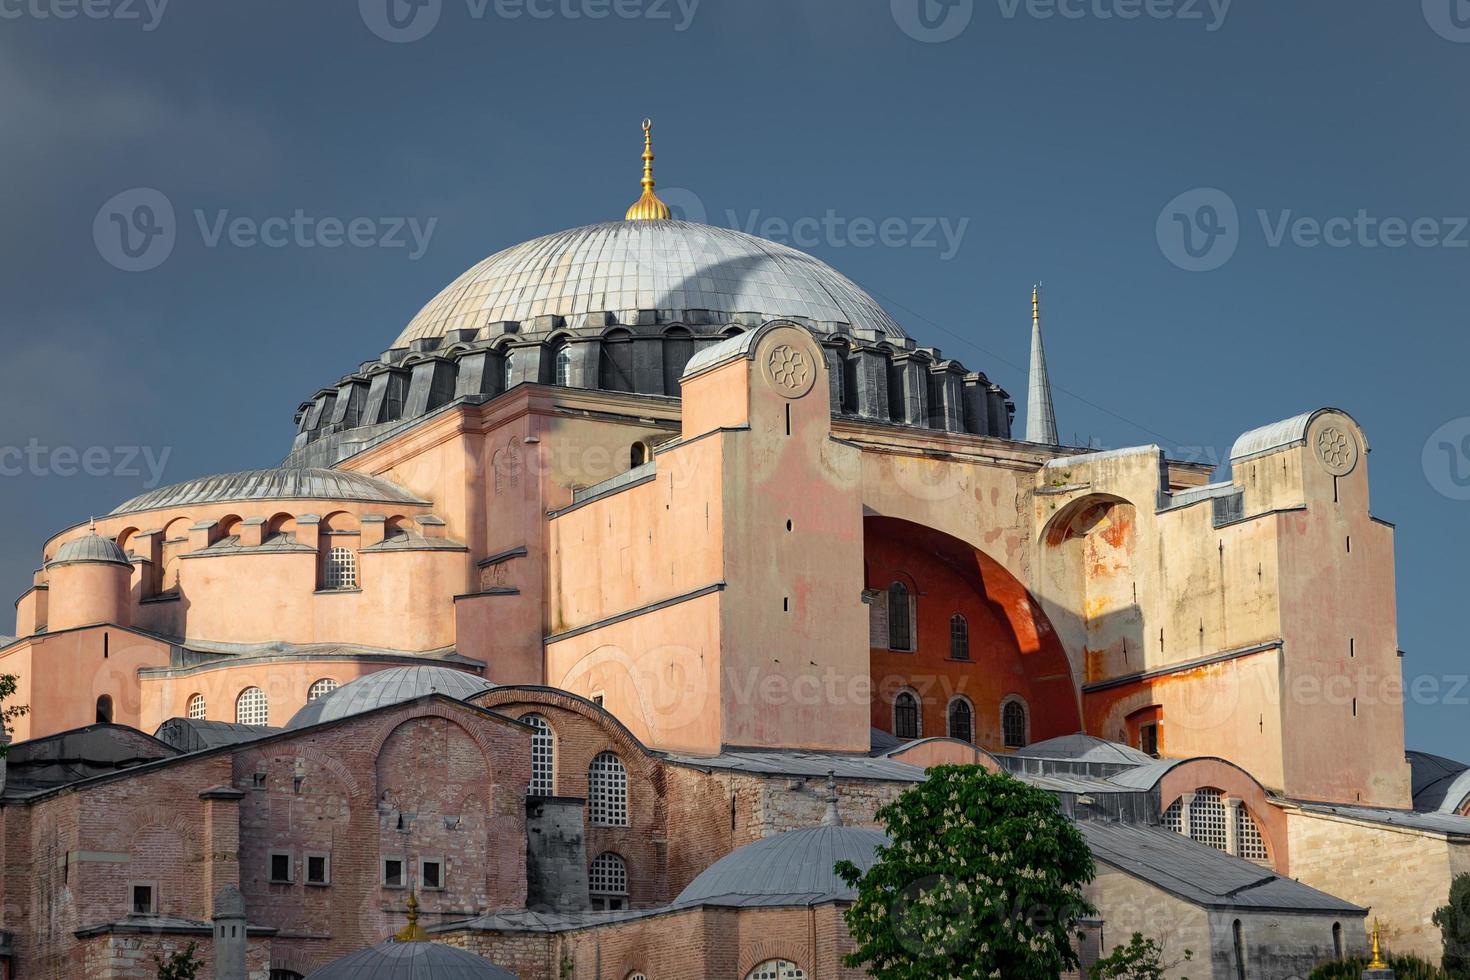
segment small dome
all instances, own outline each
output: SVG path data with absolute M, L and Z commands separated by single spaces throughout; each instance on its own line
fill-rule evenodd
M 739 847 L 697 876 L 676 898 L 674 906 L 703 904 L 753 906 L 806 904 L 855 899 L 855 892 L 833 871 L 837 861 L 848 860 L 863 872 L 875 864 L 877 847 L 890 843 L 886 835 L 874 829 L 827 825 L 782 833 Z
M 493 687 L 491 683 L 465 671 L 441 665 L 415 665 L 391 668 L 369 674 L 343 685 L 326 695 L 308 703 L 297 712 L 286 725 L 288 729 L 300 728 L 357 714 L 435 693 L 463 700 Z
M 1113 742 L 1093 736 L 1079 733 L 1054 738 L 1027 746 L 1012 753 L 1016 757 L 1141 766 L 1154 764 L 1157 760 L 1148 754 L 1124 744 Z
M 116 564 L 131 568 L 131 563 L 128 557 L 114 541 L 92 531 L 85 536 L 71 540 L 61 545 L 54 556 L 47 564 L 48 568 L 58 565 L 78 563 L 93 563 Z
M 307 975 L 307 980 L 518 980 L 516 975 L 471 952 L 433 942 L 405 942 L 389 941 L 339 958 Z
M 209 476 L 149 491 L 125 502 L 111 512 L 115 515 L 158 509 L 210 503 L 271 499 L 346 500 L 370 502 L 418 504 L 426 503 L 394 483 L 365 474 L 329 468 L 285 468 L 243 471 Z

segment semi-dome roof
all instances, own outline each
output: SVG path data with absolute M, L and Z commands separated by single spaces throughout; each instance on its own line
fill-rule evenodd
M 705 904 L 751 906 L 796 905 L 855 899 L 855 892 L 833 871 L 836 863 L 845 859 L 864 872 L 876 862 L 876 848 L 890 842 L 882 832 L 865 828 L 825 825 L 777 834 L 737 848 L 696 877 L 675 899 L 675 906 Z
M 1156 762 L 1153 756 L 1124 744 L 1081 733 L 1053 738 L 1027 746 L 1012 753 L 1016 757 L 1140 766 L 1151 765 Z
M 519 244 L 484 259 L 449 285 L 414 317 L 393 346 L 403 348 L 416 339 L 442 337 L 451 329 L 477 330 L 497 321 L 528 321 L 540 315 L 560 315 L 573 329 L 583 326 L 588 313 L 612 312 L 623 322 L 633 322 L 637 310 L 658 310 L 677 320 L 684 311 L 701 310 L 809 318 L 815 321 L 843 322 L 894 339 L 906 339 L 904 331 L 868 293 L 825 263 L 803 252 L 731 229 L 678 220 L 611 221 L 571 229 Z
M 326 468 L 297 468 L 286 467 L 251 470 L 208 476 L 149 491 L 125 502 L 112 511 L 112 515 L 208 503 L 270 499 L 311 499 L 420 504 L 426 503 L 394 483 L 362 473 Z
M 414 665 L 386 669 L 360 677 L 305 705 L 288 721 L 287 728 L 294 729 L 342 718 L 435 693 L 462 700 L 493 687 L 491 683 L 465 671 L 441 665 Z
M 389 941 L 347 955 L 331 962 L 307 975 L 307 980 L 517 980 L 516 975 L 471 952 L 438 943 L 421 941 L 403 942 Z
M 51 560 L 47 563 L 47 567 L 64 564 L 81 563 L 93 563 L 116 564 L 131 567 L 130 560 L 120 547 L 111 539 L 98 535 L 94 530 L 86 535 L 66 542 L 60 546 Z

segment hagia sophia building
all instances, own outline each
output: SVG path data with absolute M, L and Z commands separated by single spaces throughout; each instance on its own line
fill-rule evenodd
M 145 493 L 50 537 L 0 650 L 0 672 L 18 678 L 9 752 L 0 771 L 0 978 L 154 978 L 154 957 L 194 945 L 217 980 L 425 976 L 581 980 L 846 980 L 867 975 L 841 962 L 854 946 L 842 916 L 855 894 L 831 870 L 839 858 L 870 865 L 883 836 L 874 812 L 941 763 L 973 763 L 1049 790 L 1086 838 L 1099 868 L 1078 949 L 1085 965 L 1139 931 L 1195 955 L 1188 976 L 1256 980 L 1304 976 L 1320 961 L 1365 951 L 1375 920 L 1389 950 L 1440 958 L 1432 913 L 1470 863 L 1470 766 L 1405 750 L 1397 639 L 1392 526 L 1370 511 L 1367 435 L 1345 410 L 1321 407 L 1243 432 L 1225 481 L 1152 445 L 1098 453 L 1059 445 L 1041 334 L 1042 297 L 1033 293 L 1031 374 L 1021 432 L 1010 395 L 983 374 L 916 340 L 862 288 L 813 256 L 736 231 L 674 219 L 653 188 L 651 136 L 645 140 L 643 194 L 624 218 L 552 234 L 493 254 L 442 289 L 388 346 L 301 403 L 294 442 L 280 467 L 216 475 Z

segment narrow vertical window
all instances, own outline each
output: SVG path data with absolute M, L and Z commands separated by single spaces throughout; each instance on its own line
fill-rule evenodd
M 537 796 L 553 796 L 555 787 L 554 736 L 548 721 L 542 716 L 535 714 L 527 714 L 519 720 L 524 724 L 530 725 L 534 730 L 532 737 L 532 766 L 531 777 L 528 787 L 528 795 Z
M 913 740 L 920 737 L 919 709 L 918 701 L 914 694 L 905 691 L 898 694 L 894 703 L 894 735 L 900 739 Z
M 593 826 L 625 827 L 629 825 L 627 775 L 625 767 L 617 755 L 611 752 L 603 752 L 596 756 L 589 767 L 588 796 L 590 819 Z
M 908 652 L 913 649 L 911 621 L 910 595 L 906 586 L 900 582 L 895 582 L 888 588 L 888 607 L 889 649 Z
M 554 361 L 554 383 L 559 386 L 566 387 L 571 387 L 572 364 L 571 351 L 569 345 L 563 345 L 556 350 Z
M 108 695 L 101 695 L 96 702 L 96 723 L 103 724 L 110 724 L 113 720 L 113 699 Z
M 949 711 L 949 737 L 966 742 L 973 742 L 973 712 L 969 702 L 961 698 L 956 698 L 950 702 Z
M 970 644 L 967 618 L 957 612 L 950 620 L 950 655 L 953 660 L 968 660 L 970 656 Z
M 1006 748 L 1023 748 L 1028 744 L 1027 727 L 1027 716 L 1025 706 L 1018 700 L 1007 701 L 1002 710 L 1002 718 L 1003 740 Z

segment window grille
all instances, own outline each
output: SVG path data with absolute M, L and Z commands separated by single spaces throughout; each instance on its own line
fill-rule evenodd
M 595 826 L 628 826 L 628 798 L 626 769 L 620 759 L 612 752 L 603 752 L 594 758 L 589 769 L 588 789 L 591 823 Z
M 245 725 L 264 726 L 268 725 L 268 700 L 264 691 L 257 687 L 249 687 L 242 691 L 236 701 L 236 723 Z
M 554 796 L 554 737 L 549 724 L 544 717 L 534 714 L 529 714 L 519 719 L 534 728 L 531 747 L 532 766 L 531 777 L 528 787 L 528 795 L 539 796 Z

